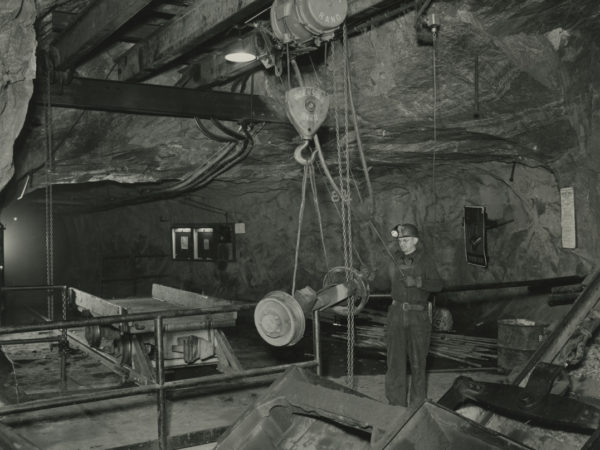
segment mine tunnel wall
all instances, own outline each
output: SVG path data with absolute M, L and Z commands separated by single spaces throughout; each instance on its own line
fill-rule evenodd
M 291 287 L 301 191 L 301 173 L 299 169 L 297 182 L 266 187 L 257 181 L 241 185 L 237 190 L 219 188 L 219 184 L 202 192 L 196 203 L 173 200 L 136 205 L 100 212 L 61 217 L 68 234 L 69 258 L 59 261 L 67 283 L 107 297 L 148 294 L 152 281 L 223 297 L 257 299 L 274 289 L 290 291 Z M 524 280 L 588 273 L 593 267 L 594 241 L 580 240 L 591 244 L 590 248 L 565 249 L 561 247 L 560 204 L 559 185 L 549 170 L 518 165 L 510 182 L 511 164 L 491 163 L 472 165 L 440 165 L 435 183 L 435 195 L 431 176 L 413 179 L 403 170 L 386 170 L 372 182 L 375 194 L 375 213 L 373 219 L 387 246 L 395 246 L 388 229 L 400 222 L 414 222 L 421 230 L 424 247 L 434 255 L 439 271 L 448 284 L 468 284 L 480 282 Z M 180 223 L 218 223 L 226 221 L 245 224 L 245 234 L 236 234 L 236 261 L 227 263 L 196 261 L 176 261 L 171 259 L 171 226 Z M 327 270 L 313 203 L 309 192 L 306 202 L 299 253 L 297 286 L 310 285 L 318 289 Z M 463 219 L 464 205 L 485 206 L 490 220 L 505 224 L 487 231 L 489 264 L 486 269 L 465 262 Z M 367 266 L 373 273 L 384 274 L 389 260 L 381 243 L 364 218 L 354 213 L 353 230 L 354 266 Z M 329 267 L 343 265 L 342 226 L 324 182 L 319 181 L 319 196 Z M 384 277 L 377 276 L 372 283 L 372 291 L 384 292 L 388 289 Z M 204 204 L 218 205 L 228 215 L 207 211 Z M 360 201 L 356 198 L 352 204 L 358 211 Z

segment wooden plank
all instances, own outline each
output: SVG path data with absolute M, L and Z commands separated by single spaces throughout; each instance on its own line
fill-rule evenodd
M 161 301 L 170 303 L 181 306 L 193 308 L 221 306 L 229 306 L 235 303 L 233 301 L 204 295 L 167 286 L 158 284 L 152 284 L 152 297 Z
M 75 67 L 96 48 L 151 2 L 153 0 L 104 0 L 91 3 L 80 15 L 75 22 L 56 39 L 52 46 L 57 50 L 59 60 L 56 63 L 56 67 L 61 70 Z
M 123 308 L 115 304 L 101 298 L 75 288 L 70 288 L 71 295 L 74 295 L 74 302 L 80 311 L 88 311 L 95 317 L 104 316 L 123 315 Z
M 238 372 L 243 371 L 243 366 L 235 354 L 231 345 L 225 335 L 221 330 L 215 330 L 214 333 L 215 345 L 215 349 L 218 361 L 218 369 L 225 373 Z
M 181 309 L 175 304 L 166 302 L 158 299 L 147 297 L 132 297 L 130 298 L 112 299 L 111 302 L 122 307 L 130 314 L 143 312 Z
M 147 354 L 144 350 L 144 348 L 136 336 L 132 336 L 132 369 L 139 374 L 134 380 L 139 384 L 146 385 L 156 383 L 156 375 L 151 362 L 149 359 Z
M 273 123 L 289 124 L 282 103 L 268 97 L 263 96 L 199 90 L 146 84 L 79 78 L 74 78 L 70 83 L 51 90 L 50 99 L 52 106 L 126 113 L 179 117 L 195 117 L 207 119 L 212 118 L 235 121 L 248 120 Z M 34 100 L 37 104 L 44 105 L 46 101 L 46 88 L 44 83 L 38 83 Z
M 183 55 L 190 52 L 206 42 L 256 14 L 271 5 L 272 0 L 221 0 L 216 8 L 213 0 L 198 0 L 186 13 L 174 19 L 146 40 L 135 45 L 117 59 L 117 65 L 120 80 L 141 80 L 146 78 Z
M 132 27 L 128 27 L 116 36 L 119 41 L 135 43 L 140 41 L 146 38 L 155 32 L 161 26 L 157 23 L 145 23 Z M 77 16 L 77 14 L 64 11 L 52 11 L 52 27 L 54 32 L 61 33 L 69 27 L 73 23 Z

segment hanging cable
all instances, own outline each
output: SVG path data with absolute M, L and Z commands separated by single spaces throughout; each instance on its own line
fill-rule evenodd
M 236 140 L 231 137 L 221 136 L 214 133 L 207 128 L 202 122 L 200 118 L 196 117 L 194 119 L 197 126 L 204 135 L 205 136 L 210 139 L 217 142 L 235 142 Z
M 297 79 L 298 83 L 300 87 L 304 87 L 304 83 L 303 78 L 297 63 L 295 59 L 293 59 L 292 58 L 291 63 L 292 66 Z
M 353 98 L 351 82 L 351 75 L 349 70 L 347 70 L 348 97 L 353 120 L 353 124 L 356 136 L 357 146 L 365 180 L 367 186 L 368 198 L 373 199 L 373 192 L 365 156 L 359 129 L 356 111 Z M 343 32 L 343 38 L 346 42 L 347 38 L 347 29 L 344 25 Z
M 339 188 L 340 204 L 342 228 L 342 239 L 346 284 L 350 283 L 353 260 L 351 202 L 350 171 L 350 156 L 348 138 L 349 127 L 348 70 L 348 51 L 347 42 L 343 34 L 342 43 L 343 52 L 342 79 L 342 93 L 344 100 L 344 144 L 343 149 L 340 134 L 340 124 L 337 100 L 335 102 L 337 87 L 335 68 L 332 72 L 334 99 L 334 109 L 337 149 Z M 354 387 L 354 311 L 355 307 L 353 295 L 347 301 L 347 363 L 346 384 L 350 387 Z M 335 44 L 332 42 L 332 60 L 335 61 Z M 336 186 L 334 181 L 330 180 L 332 186 Z
M 287 73 L 288 89 L 291 89 L 291 79 L 290 64 L 290 60 L 289 43 L 286 43 L 286 53 L 287 69 Z
M 299 211 L 298 225 L 296 243 L 295 249 L 294 266 L 293 273 L 291 294 L 293 295 L 295 291 L 296 284 L 296 280 L 298 264 L 300 242 L 301 236 L 301 232 L 303 220 L 305 204 L 306 192 L 307 179 L 308 173 L 308 165 L 304 166 L 302 185 L 301 203 Z
M 433 41 L 433 47 L 432 51 L 433 59 L 432 63 L 433 73 L 433 137 L 434 145 L 432 157 L 432 180 L 433 202 L 433 214 L 434 218 L 433 222 L 437 224 L 437 199 L 436 178 L 436 174 L 435 170 L 436 166 L 437 136 L 437 35 L 438 28 L 435 22 L 431 29 Z
M 325 240 L 323 227 L 318 198 L 318 193 L 316 183 L 314 166 L 312 162 L 308 165 L 309 169 L 309 177 L 313 198 L 316 213 L 319 227 L 321 242 L 322 244 L 325 263 L 326 268 L 329 268 L 329 264 Z
M 353 245 L 350 173 L 349 125 L 349 110 L 350 86 L 348 45 L 346 24 L 343 24 L 343 51 L 344 61 L 343 65 L 344 73 L 344 129 L 345 135 L 344 158 L 345 169 L 343 180 L 345 184 L 344 188 L 346 208 L 347 220 L 345 224 L 346 242 L 345 254 L 346 280 L 348 286 L 351 282 L 351 271 L 353 268 Z M 347 342 L 347 383 L 349 387 L 354 388 L 354 354 L 355 332 L 354 326 L 355 318 L 355 301 L 354 294 L 348 298 L 347 303 L 348 307 L 347 322 L 348 339 Z
M 211 123 L 217 128 L 232 138 L 238 141 L 244 140 L 246 138 L 243 134 L 236 132 L 236 131 L 229 128 L 219 121 L 213 118 L 211 118 Z
M 362 259 L 361 259 L 360 255 L 357 250 L 353 248 L 354 256 L 359 262 L 362 266 L 366 265 Z M 341 210 L 339 206 L 338 208 L 337 202 L 333 202 L 333 205 L 339 218 L 341 223 Z M 332 198 L 333 194 L 333 192 L 328 184 L 325 184 L 326 188 L 328 192 L 330 198 Z M 319 164 L 319 170 L 323 171 L 322 170 L 322 168 Z M 321 174 L 324 176 L 327 176 L 322 172 Z
M 53 213 L 53 191 L 52 187 L 53 157 L 53 127 L 51 99 L 51 65 L 50 56 L 47 54 L 46 63 L 47 74 L 46 79 L 46 86 L 47 92 L 44 119 L 45 117 L 46 169 L 45 204 L 45 241 L 46 263 L 46 285 L 54 285 L 54 233 L 53 224 L 54 220 Z M 53 320 L 54 305 L 53 304 L 53 292 L 48 289 L 47 298 L 47 311 L 49 320 Z
M 321 168 L 324 174 L 329 182 L 331 186 L 339 197 L 341 199 L 343 195 L 341 189 L 337 185 L 327 166 L 318 136 L 317 137 L 316 133 L 313 139 L 319 160 Z

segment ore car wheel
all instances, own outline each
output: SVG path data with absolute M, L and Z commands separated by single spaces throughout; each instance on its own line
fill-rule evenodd
M 87 327 L 86 325 L 84 335 L 86 340 L 91 347 L 95 348 L 99 348 L 101 343 L 102 336 L 101 335 L 101 330 L 99 325 L 92 325 Z
M 119 362 L 124 365 L 131 365 L 132 347 L 132 337 L 128 335 L 124 335 L 119 338 L 114 340 L 113 344 L 114 346 L 114 355 Z

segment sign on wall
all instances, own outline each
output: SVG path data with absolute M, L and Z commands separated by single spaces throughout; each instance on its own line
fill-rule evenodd
M 576 248 L 576 231 L 574 201 L 574 188 L 572 187 L 560 188 L 561 208 L 561 218 L 562 240 L 562 248 Z
M 464 206 L 464 232 L 466 261 L 470 264 L 486 267 L 488 263 L 486 237 L 486 218 L 485 207 L 481 206 Z

